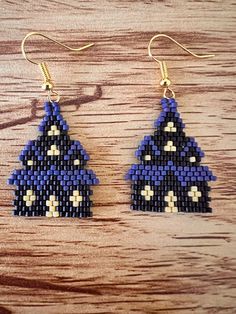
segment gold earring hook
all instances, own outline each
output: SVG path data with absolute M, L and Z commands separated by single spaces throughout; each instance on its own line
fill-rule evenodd
M 194 53 L 185 47 L 177 41 L 171 37 L 165 34 L 156 34 L 158 35 L 153 36 L 150 41 L 148 47 L 148 55 L 154 60 L 158 63 L 159 63 L 162 77 L 162 81 L 161 79 L 160 84 L 164 88 L 164 92 L 163 97 L 168 98 L 166 95 L 169 91 L 174 99 L 175 95 L 174 91 L 169 88 L 171 82 L 168 76 L 168 71 L 166 62 L 161 60 L 157 59 L 157 57 L 152 55 L 151 48 L 152 44 L 155 39 L 162 37 L 164 37 L 170 40 L 185 51 L 194 57 L 202 59 L 204 58 L 208 58 L 216 56 L 214 54 L 210 54 L 200 55 Z
M 75 52 L 81 51 L 94 45 L 94 43 L 88 44 L 82 47 L 78 48 L 73 48 L 69 46 L 47 36 L 39 32 L 29 32 L 23 39 L 21 43 L 21 49 L 23 56 L 27 61 L 39 66 L 40 69 L 44 78 L 43 89 L 48 91 L 48 97 L 50 101 L 52 101 L 51 96 L 56 96 L 56 100 L 53 101 L 58 101 L 59 101 L 60 97 L 57 92 L 53 91 L 54 86 L 52 82 L 51 76 L 48 69 L 46 62 L 38 62 L 34 61 L 31 59 L 26 55 L 25 46 L 26 41 L 29 37 L 34 36 L 40 36 L 53 42 L 56 44 L 61 46 L 71 51 L 77 51 Z

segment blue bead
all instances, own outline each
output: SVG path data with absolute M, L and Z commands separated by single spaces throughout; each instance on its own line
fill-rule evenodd
M 66 131 L 70 128 L 66 125 L 63 125 L 62 128 L 65 132 Z
M 14 180 L 10 178 L 7 180 L 7 182 L 9 185 L 13 185 L 14 184 Z

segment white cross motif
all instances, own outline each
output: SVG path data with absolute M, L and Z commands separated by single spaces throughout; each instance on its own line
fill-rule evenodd
M 191 186 L 191 190 L 188 192 L 188 196 L 191 197 L 193 202 L 198 202 L 199 199 L 202 195 L 201 191 L 199 191 L 197 186 Z
M 23 200 L 25 201 L 27 207 L 33 206 L 32 205 L 33 203 L 36 199 L 36 197 L 33 191 L 34 190 L 27 190 L 26 193 L 27 194 L 23 196 Z
M 73 202 L 73 207 L 78 207 L 80 202 L 82 202 L 82 198 L 83 199 L 78 190 L 74 190 L 73 193 L 72 197 L 71 195 L 70 197 L 70 201 Z
M 141 191 L 141 195 L 144 196 L 144 197 L 146 201 L 150 201 L 154 194 L 153 190 L 151 190 L 151 187 L 147 185 L 145 185 L 144 190 Z

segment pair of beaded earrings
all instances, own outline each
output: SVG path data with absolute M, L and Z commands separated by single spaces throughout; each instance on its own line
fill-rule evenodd
M 8 181 L 10 185 L 15 185 L 14 215 L 23 216 L 70 217 L 92 217 L 91 206 L 93 202 L 89 199 L 92 194 L 91 186 L 100 183 L 93 171 L 85 168 L 89 157 L 79 141 L 70 139 L 68 132 L 69 127 L 60 113 L 59 102 L 60 97 L 54 90 L 52 80 L 45 62 L 37 63 L 29 59 L 26 55 L 24 47 L 26 39 L 33 35 L 42 36 L 70 50 L 80 51 L 94 45 L 92 44 L 76 49 L 70 47 L 37 32 L 26 34 L 21 46 L 23 55 L 26 60 L 39 66 L 44 77 L 43 87 L 48 93 L 48 100 L 45 104 L 45 116 L 38 128 L 41 133 L 36 140 L 30 141 L 25 147 L 19 157 L 24 169 L 15 170 Z M 180 212 L 203 213 L 211 213 L 208 182 L 217 180 L 207 166 L 200 166 L 201 159 L 204 155 L 193 138 L 185 136 L 184 125 L 177 110 L 174 91 L 169 88 L 171 82 L 168 77 L 167 66 L 165 62 L 159 60 L 151 54 L 151 48 L 152 42 L 159 37 L 166 37 L 191 55 L 200 58 L 214 57 L 211 55 L 196 55 L 169 36 L 162 34 L 158 34 L 151 39 L 148 48 L 149 56 L 159 63 L 162 76 L 160 84 L 164 90 L 161 101 L 162 111 L 155 123 L 156 130 L 153 135 L 145 136 L 136 153 L 136 157 L 140 160 L 140 164 L 133 164 L 125 177 L 132 181 L 132 209 L 137 210 L 155 212 Z

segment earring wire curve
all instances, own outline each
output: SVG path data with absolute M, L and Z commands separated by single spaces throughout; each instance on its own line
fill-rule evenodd
M 38 62 L 34 61 L 28 57 L 25 48 L 25 44 L 27 39 L 32 36 L 40 36 L 53 42 L 56 44 L 61 46 L 71 51 L 75 51 L 78 52 L 88 48 L 94 45 L 94 43 L 88 44 L 79 48 L 73 48 L 54 39 L 53 39 L 46 35 L 42 33 L 38 32 L 29 32 L 23 39 L 21 43 L 21 49 L 24 59 L 33 64 L 38 65 L 44 78 L 44 81 L 42 87 L 44 90 L 48 91 L 48 98 L 50 102 L 55 101 L 59 101 L 60 97 L 58 93 L 53 90 L 54 85 L 52 81 L 50 73 L 47 66 L 46 62 Z M 56 100 L 52 100 L 52 96 L 56 96 Z
M 159 33 L 161 34 L 154 35 L 149 42 L 148 47 L 148 55 L 159 64 L 162 77 L 160 84 L 163 88 L 164 86 L 164 92 L 163 96 L 166 98 L 170 98 L 166 96 L 167 92 L 171 93 L 173 98 L 175 98 L 175 94 L 174 91 L 169 88 L 171 82 L 168 76 L 168 71 L 166 62 L 162 60 L 159 60 L 155 55 L 154 57 L 151 51 L 151 48 L 153 41 L 157 39 L 157 38 L 164 37 L 168 39 L 174 43 L 186 52 L 194 57 L 202 59 L 205 58 L 210 58 L 215 56 L 216 55 L 212 54 L 199 55 L 195 53 L 188 49 L 170 36 L 166 35 L 167 34 Z
M 30 59 L 26 54 L 25 47 L 25 43 L 28 38 L 32 36 L 40 36 L 53 42 L 71 51 L 77 51 L 75 52 L 81 51 L 94 45 L 94 43 L 88 44 L 82 47 L 78 48 L 73 48 L 69 46 L 47 36 L 46 35 L 39 32 L 29 32 L 24 38 L 21 43 L 21 50 L 23 55 L 26 60 L 34 64 L 39 65 L 40 63 L 41 62 L 36 62 Z

